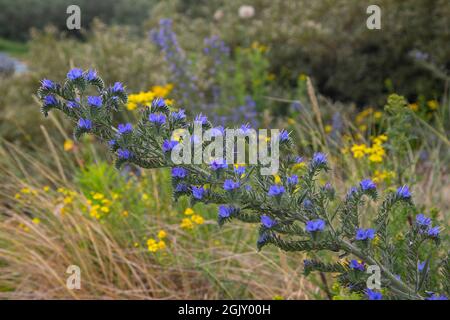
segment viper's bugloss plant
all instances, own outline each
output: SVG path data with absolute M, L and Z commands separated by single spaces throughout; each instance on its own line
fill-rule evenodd
M 171 168 L 174 199 L 187 195 L 193 202 L 213 203 L 218 205 L 218 221 L 219 225 L 235 220 L 251 223 L 260 224 L 257 244 L 258 250 L 269 244 L 286 251 L 304 251 L 312 253 L 323 250 L 334 252 L 337 257 L 331 262 L 320 261 L 316 259 L 304 261 L 304 271 L 306 275 L 313 271 L 336 273 L 340 285 L 369 299 L 442 299 L 450 294 L 450 257 L 441 255 L 441 227 L 424 214 L 417 214 L 408 186 L 401 186 L 395 191 L 387 194 L 369 228 L 363 228 L 361 221 L 364 214 L 362 209 L 378 200 L 377 185 L 371 179 L 365 179 L 349 190 L 343 200 L 339 200 L 331 184 L 319 185 L 317 177 L 329 171 L 329 160 L 325 153 L 315 153 L 301 175 L 294 175 L 293 167 L 304 160 L 293 152 L 293 143 L 286 130 L 279 138 L 280 152 L 278 179 L 260 173 L 261 164 L 251 165 L 233 165 L 221 160 L 200 164 L 174 164 L 168 153 L 179 141 L 173 139 L 172 133 L 182 128 L 193 134 L 194 122 L 201 123 L 204 131 L 213 127 L 206 117 L 200 114 L 190 123 L 182 111 L 173 110 L 158 99 L 142 111 L 141 119 L 136 125 L 116 123 L 116 114 L 128 100 L 124 87 L 119 82 L 107 88 L 100 77 L 90 71 L 71 69 L 63 85 L 44 79 L 38 93 L 44 115 L 54 108 L 61 111 L 77 124 L 73 135 L 78 138 L 85 133 L 89 133 L 108 143 L 116 158 L 116 167 L 129 163 L 145 168 Z M 390 229 L 391 216 L 399 210 L 408 210 L 417 216 L 405 223 L 404 239 L 400 242 Z M 371 274 L 367 273 L 369 266 L 378 266 L 381 271 L 381 290 L 369 289 L 366 283 Z M 219 135 L 226 135 L 223 127 L 214 131 Z M 77 108 L 69 106 L 72 101 L 77 101 Z M 241 130 L 250 128 L 244 125 Z

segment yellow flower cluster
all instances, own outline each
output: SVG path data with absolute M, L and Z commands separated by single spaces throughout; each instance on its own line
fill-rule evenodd
M 372 138 L 372 144 L 373 145 L 369 146 L 363 143 L 364 144 L 355 144 L 351 147 L 351 151 L 355 159 L 359 159 L 364 157 L 367 155 L 370 162 L 378 163 L 382 162 L 385 155 L 385 150 L 382 144 L 388 140 L 387 136 L 383 134 Z
M 15 199 L 19 199 L 22 198 L 23 195 L 27 195 L 36 196 L 38 194 L 37 190 L 29 188 L 30 187 L 23 187 L 19 192 L 15 194 Z
M 184 212 L 185 215 L 189 216 L 189 218 L 183 218 L 180 224 L 180 227 L 184 229 L 193 229 L 195 225 L 200 225 L 204 223 L 204 219 L 201 215 L 196 214 L 192 208 L 187 208 Z
M 372 175 L 372 180 L 376 183 L 380 183 L 384 181 L 390 182 L 391 179 L 395 178 L 395 172 L 386 170 L 375 170 L 373 176 Z
M 63 147 L 65 152 L 66 151 L 68 152 L 73 150 L 75 145 L 73 140 L 69 139 L 65 140 Z
M 164 240 L 162 239 L 165 239 L 167 235 L 165 231 L 163 230 L 161 230 L 158 232 L 157 239 L 153 238 L 149 238 L 147 241 L 147 245 L 148 251 L 153 253 L 157 252 L 166 248 L 166 244 Z
M 149 91 L 145 92 L 140 92 L 136 94 L 130 94 L 128 97 L 127 109 L 131 111 L 136 109 L 140 105 L 144 106 L 146 105 L 150 105 L 152 101 L 156 98 L 166 98 L 170 93 L 173 89 L 173 84 L 170 83 L 164 86 L 153 86 Z M 166 99 L 165 102 L 169 105 L 173 104 L 173 101 Z
M 87 202 L 89 206 L 89 215 L 92 217 L 96 218 L 98 220 L 100 219 L 110 212 L 111 208 L 110 210 L 113 200 L 107 199 L 102 193 L 96 192 L 91 192 L 91 198 L 87 200 Z M 117 194 L 113 194 L 113 198 L 117 198 L 118 196 Z
M 355 122 L 361 132 L 365 132 L 368 128 L 367 123 L 368 123 L 367 119 L 377 122 L 382 118 L 383 114 L 381 111 L 376 111 L 371 107 L 369 107 L 358 113 L 355 119 Z

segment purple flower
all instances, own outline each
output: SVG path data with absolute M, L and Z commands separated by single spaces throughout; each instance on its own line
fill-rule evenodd
M 284 142 L 288 140 L 289 138 L 289 134 L 286 130 L 282 130 L 280 133 L 279 138 L 280 142 Z
M 263 226 L 267 228 L 271 228 L 277 224 L 277 222 L 269 217 L 270 216 L 264 215 L 262 216 L 261 217 L 261 222 Z
M 234 212 L 234 208 L 232 207 L 227 206 L 223 205 L 220 205 L 218 209 L 218 212 L 219 218 L 223 218 L 222 219 L 230 217 L 233 212 Z
M 165 106 L 166 104 L 164 99 L 159 97 L 155 99 L 152 102 L 152 106 L 154 106 L 156 108 L 161 108 Z
M 416 217 L 416 224 L 421 227 L 427 227 L 431 226 L 431 218 L 427 217 L 423 214 L 418 214 Z
M 132 127 L 131 123 L 127 123 L 125 124 L 119 124 L 118 127 L 118 133 L 121 134 L 126 134 L 132 132 Z
M 53 105 L 57 105 L 58 102 L 55 96 L 53 95 L 48 95 L 44 97 L 43 102 L 44 100 L 44 105 L 47 106 Z
M 419 260 L 417 263 L 417 268 L 419 272 L 422 272 L 423 271 L 426 264 L 426 261 L 420 262 Z
M 380 292 L 374 291 L 370 289 L 367 289 L 366 291 L 366 295 L 369 301 L 370 300 L 382 300 L 382 294 Z
M 298 176 L 294 174 L 295 175 L 289 176 L 287 178 L 287 184 L 291 185 L 295 185 L 298 184 Z
M 228 191 L 232 191 L 240 187 L 240 183 L 232 180 L 230 179 L 226 179 L 224 182 L 223 186 L 224 190 Z
M 238 166 L 234 168 L 234 172 L 238 175 L 240 176 L 245 173 L 245 166 L 238 165 Z
M 206 192 L 206 191 L 201 185 L 200 187 L 192 186 L 191 188 L 193 197 L 200 200 L 200 199 L 204 198 L 203 197 Z
M 350 261 L 349 267 L 354 270 L 358 270 L 363 271 L 365 270 L 365 266 L 364 262 L 361 262 L 361 263 L 354 259 Z
M 296 164 L 302 163 L 304 160 L 304 158 L 300 156 L 296 156 L 294 160 Z
M 315 166 L 325 166 L 327 163 L 327 157 L 324 153 L 318 152 L 313 155 L 312 164 Z
M 115 146 L 116 142 L 116 140 L 112 139 L 108 141 L 108 145 L 111 147 Z
M 96 107 L 99 108 L 102 106 L 102 97 L 98 96 L 88 96 L 87 99 L 88 105 L 92 107 Z
M 448 300 L 448 298 L 444 295 L 440 295 L 433 293 L 429 293 L 430 297 L 426 298 L 426 300 Z
M 358 228 L 356 232 L 356 234 L 355 239 L 358 240 L 362 241 L 363 240 L 374 239 L 375 235 L 375 233 L 374 229 L 368 228 L 369 229 Z
M 176 112 L 172 112 L 171 115 L 173 119 L 177 121 L 180 120 L 184 119 L 186 118 L 185 111 L 184 109 L 181 109 Z
M 223 136 L 225 132 L 223 127 L 222 126 L 218 126 L 218 127 L 211 128 L 210 130 L 211 134 L 211 137 L 214 137 Z
M 92 124 L 91 120 L 87 119 L 80 118 L 78 121 L 78 127 L 81 129 L 88 130 L 92 129 Z
M 368 191 L 375 190 L 376 188 L 376 186 L 374 182 L 370 179 L 365 179 L 360 182 L 360 186 L 363 191 Z
M 67 78 L 68 78 L 73 81 L 78 79 L 82 77 L 83 75 L 83 71 L 81 69 L 77 68 L 72 68 L 67 74 Z
M 113 86 L 111 88 L 111 92 L 116 93 L 120 93 L 124 92 L 124 88 L 122 83 L 120 82 L 115 82 Z
M 161 125 L 165 123 L 166 121 L 166 116 L 164 114 L 152 113 L 149 116 L 149 121 L 156 124 L 157 125 Z
M 188 174 L 187 170 L 181 167 L 173 167 L 171 171 L 172 177 L 177 178 L 181 178 L 179 179 L 185 178 Z
M 430 227 L 427 232 L 428 236 L 433 237 L 438 237 L 440 232 L 439 227 L 440 226 L 435 226 L 437 227 Z
M 127 149 L 118 149 L 117 151 L 117 155 L 119 159 L 126 159 L 124 160 L 131 158 L 132 156 L 132 152 Z
M 207 123 L 208 119 L 207 120 L 207 116 L 206 116 L 201 113 L 200 114 L 196 116 L 194 121 L 197 123 L 199 123 L 203 125 Z
M 162 146 L 162 148 L 163 152 L 167 152 L 172 150 L 175 146 L 179 144 L 179 142 L 175 140 L 164 140 Z
M 89 69 L 87 73 L 85 75 L 85 79 L 88 81 L 92 81 L 96 79 L 97 78 L 97 74 L 95 70 L 91 69 Z
M 351 199 L 353 196 L 353 195 L 358 193 L 358 189 L 355 187 L 351 187 L 347 194 L 347 199 Z
M 398 188 L 396 193 L 398 197 L 400 197 L 402 199 L 407 200 L 411 198 L 411 194 L 407 185 L 404 185 Z
M 74 108 L 78 108 L 80 106 L 78 101 L 67 101 L 67 103 L 66 103 L 68 108 L 72 109 Z
M 182 183 L 178 183 L 175 188 L 175 192 L 179 192 L 177 193 L 183 192 L 187 192 L 188 190 L 188 188 L 186 184 Z
M 306 231 L 312 233 L 312 232 L 323 231 L 323 230 L 325 227 L 325 221 L 321 219 L 315 219 L 306 222 Z
M 244 124 L 240 127 L 239 132 L 244 135 L 248 134 L 249 132 L 250 134 L 251 129 L 252 129 L 250 125 L 251 124 L 246 123 L 248 124 Z
M 48 79 L 43 79 L 41 82 L 41 87 L 44 89 L 51 90 L 55 88 L 56 86 L 54 82 Z
M 226 169 L 228 166 L 226 162 L 222 159 L 216 159 L 211 162 L 210 165 L 211 170 L 216 171 L 222 169 Z
M 285 188 L 283 186 L 279 185 L 271 185 L 269 188 L 268 195 L 271 196 L 280 196 L 285 192 Z

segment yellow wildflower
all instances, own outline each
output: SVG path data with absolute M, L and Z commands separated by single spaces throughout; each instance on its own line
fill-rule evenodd
M 160 250 L 164 250 L 166 248 L 166 244 L 165 242 L 161 240 L 161 241 L 158 242 L 158 249 Z
M 22 188 L 20 191 L 21 193 L 26 194 L 30 194 L 31 192 L 32 191 L 28 188 Z
M 204 220 L 202 216 L 198 215 L 193 215 L 191 218 L 192 221 L 197 224 L 200 225 L 204 223 Z
M 419 109 L 419 105 L 416 103 L 412 103 L 408 105 L 409 109 L 415 112 L 417 112 Z
M 275 184 L 279 184 L 281 183 L 281 179 L 279 175 L 278 174 L 274 174 L 273 176 L 274 178 L 274 182 Z
M 94 193 L 93 198 L 95 200 L 100 200 L 104 198 L 104 195 L 100 193 Z
M 147 240 L 147 243 L 148 251 L 153 252 L 157 252 L 159 248 L 159 246 L 155 239 L 154 239 L 151 238 Z
M 186 218 L 184 218 L 181 223 L 180 226 L 181 228 L 186 229 L 192 229 L 193 227 L 193 223 L 190 219 Z
M 427 102 L 427 104 L 428 108 L 432 110 L 436 110 L 439 106 L 439 103 L 435 100 L 431 100 Z
M 358 159 L 364 157 L 365 153 L 366 153 L 367 147 L 365 144 L 354 144 L 351 148 L 351 152 L 353 153 L 353 157 L 356 159 Z
M 194 214 L 194 210 L 191 208 L 186 208 L 184 212 L 185 215 L 190 215 Z
M 333 128 L 331 125 L 326 125 L 324 128 L 326 134 L 328 134 L 332 132 Z
M 123 213 L 121 213 L 123 217 L 128 217 L 129 216 L 129 212 L 125 210 L 123 211 L 121 212 Z
M 157 237 L 160 239 L 162 239 L 166 238 L 167 235 L 165 231 L 164 230 L 160 230 L 158 233 Z
M 36 217 L 32 219 L 32 223 L 37 225 L 42 221 L 38 218 Z
M 374 113 L 374 118 L 377 120 L 381 119 L 383 115 L 384 114 L 380 111 L 378 111 Z
M 104 213 L 109 213 L 110 211 L 109 207 L 103 206 L 99 209 Z
M 50 187 L 48 186 L 44 186 L 43 189 L 43 191 L 48 192 L 50 189 Z
M 68 139 L 64 141 L 64 146 L 63 144 L 64 151 L 69 151 L 73 150 L 74 146 L 74 142 L 70 139 Z

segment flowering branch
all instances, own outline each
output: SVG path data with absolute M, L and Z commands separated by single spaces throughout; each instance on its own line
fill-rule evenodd
M 408 186 L 399 187 L 396 192 L 390 193 L 382 204 L 374 222 L 374 228 L 361 228 L 359 209 L 366 199 L 377 200 L 378 194 L 375 183 L 369 179 L 362 180 L 359 185 L 351 188 L 342 202 L 337 199 L 334 188 L 328 183 L 320 186 L 317 181 L 317 176 L 329 171 L 327 155 L 317 152 L 308 164 L 299 156 L 293 156 L 293 143 L 288 132 L 282 131 L 278 138 L 281 152 L 279 174 L 274 176 L 265 176 L 260 173 L 261 164 L 232 166 L 224 161 L 226 155 L 221 159 L 214 159 L 208 164 L 188 164 L 176 165 L 170 157 L 171 151 L 185 139 L 175 134 L 180 129 L 193 134 L 195 125 L 200 124 L 203 131 L 210 129 L 215 135 L 224 137 L 226 133 L 223 127 L 213 127 L 206 117 L 200 114 L 192 122 L 188 122 L 184 110 L 173 110 L 161 99 L 156 99 L 142 111 L 141 120 L 134 126 L 130 124 L 117 124 L 114 116 L 128 99 L 123 86 L 119 81 L 107 89 L 94 70 L 71 69 L 63 86 L 44 79 L 38 93 L 44 115 L 53 109 L 60 110 L 77 124 L 73 135 L 77 138 L 86 133 L 93 134 L 108 143 L 116 158 L 116 166 L 131 163 L 144 168 L 171 168 L 173 190 L 175 199 L 185 195 L 193 202 L 213 203 L 218 204 L 218 220 L 219 226 L 234 219 L 250 223 L 260 223 L 258 249 L 270 244 L 286 251 L 299 251 L 314 252 L 322 250 L 340 253 L 340 257 L 353 256 L 359 259 L 345 260 L 341 259 L 330 264 L 314 260 L 304 260 L 305 274 L 315 271 L 337 273 L 339 283 L 351 291 L 364 294 L 370 299 L 378 299 L 384 296 L 394 299 L 421 299 L 427 295 L 429 299 L 446 298 L 432 292 L 445 291 L 448 295 L 448 256 L 439 265 L 445 278 L 444 286 L 428 281 L 430 260 L 423 267 L 419 259 L 419 251 L 423 243 L 431 244 L 434 251 L 440 244 L 440 228 L 432 225 L 431 219 L 419 213 L 415 221 L 406 232 L 407 244 L 396 244 L 389 229 L 390 225 L 389 216 L 398 208 L 414 208 Z M 367 289 L 367 266 L 378 266 L 382 273 L 381 290 Z M 95 90 L 95 95 L 87 95 L 88 90 Z M 244 125 L 239 130 L 244 131 L 250 128 Z M 401 252 L 407 252 L 406 257 L 401 256 Z

